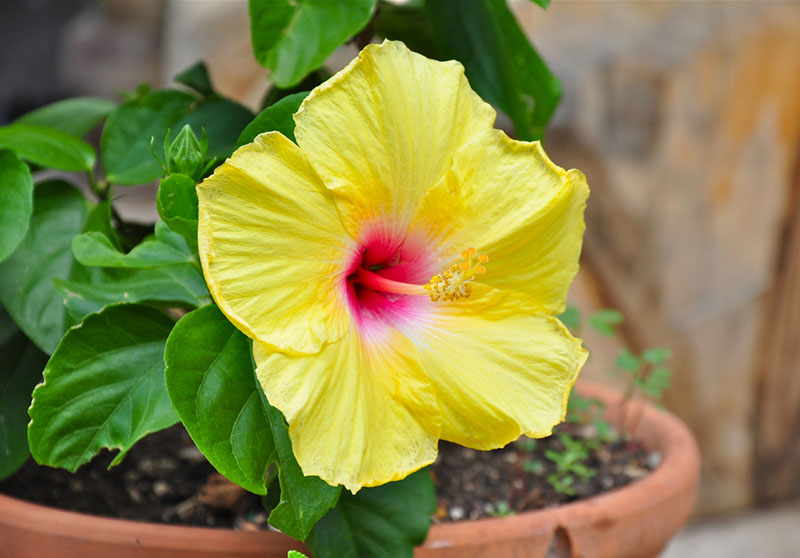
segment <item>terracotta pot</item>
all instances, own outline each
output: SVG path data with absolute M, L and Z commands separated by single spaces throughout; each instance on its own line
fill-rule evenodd
M 676 418 L 651 406 L 636 403 L 629 408 L 627 417 L 641 416 L 634 434 L 647 448 L 662 453 L 662 462 L 653 473 L 630 485 L 597 497 L 551 509 L 498 518 L 434 525 L 425 544 L 415 552 L 415 558 L 529 558 L 549 556 L 592 557 L 656 557 L 672 536 L 685 524 L 693 507 L 697 492 L 700 459 L 696 444 L 686 427 Z M 161 525 L 96 517 L 44 507 L 0 495 L 0 558 L 200 558 L 216 556 L 243 558 L 285 558 L 289 549 L 308 550 L 301 544 L 277 532 L 241 532 L 229 530 Z M 606 418 L 619 425 L 622 417 L 618 393 L 600 386 L 581 383 L 578 389 L 584 396 L 600 398 L 608 404 Z

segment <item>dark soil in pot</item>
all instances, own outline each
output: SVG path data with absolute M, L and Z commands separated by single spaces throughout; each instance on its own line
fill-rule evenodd
M 0 493 L 48 506 L 97 515 L 152 522 L 258 530 L 267 528 L 267 516 L 260 497 L 248 493 L 221 478 L 195 447 L 180 425 L 141 440 L 117 467 L 106 469 L 114 456 L 106 451 L 74 474 L 58 469 L 38 466 L 31 460 L 13 476 L 0 483 Z M 621 439 L 594 444 L 583 461 L 592 473 L 584 480 L 577 474 L 557 475 L 557 465 L 547 456 L 551 452 L 566 455 L 563 433 L 573 440 L 594 436 L 593 427 L 566 423 L 556 429 L 557 435 L 533 442 L 524 438 L 499 450 L 483 452 L 441 442 L 440 456 L 433 468 L 439 504 L 434 520 L 441 522 L 501 515 L 553 506 L 598 494 L 627 484 L 645 475 L 658 464 L 659 454 L 645 452 L 639 444 Z M 555 474 L 563 481 L 565 476 L 573 477 L 566 490 L 557 491 L 547 477 Z

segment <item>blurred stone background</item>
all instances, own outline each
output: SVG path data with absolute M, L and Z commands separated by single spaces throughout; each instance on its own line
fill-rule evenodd
M 729 2 L 555 1 L 546 12 L 527 0 L 510 2 L 532 40 L 564 85 L 564 98 L 546 138 L 547 149 L 558 165 L 583 169 L 592 187 L 583 268 L 571 296 L 585 311 L 613 305 L 625 313 L 624 339 L 634 350 L 656 345 L 673 349 L 674 383 L 665 403 L 696 432 L 705 459 L 698 514 L 717 514 L 794 499 L 800 496 L 800 118 L 800 3 L 765 0 Z M 245 0 L 2 0 L 0 27 L 0 124 L 44 103 L 72 95 L 114 96 L 145 81 L 157 86 L 168 84 L 171 76 L 199 59 L 207 60 L 215 87 L 223 94 L 256 109 L 269 83 L 251 53 Z M 604 379 L 620 345 L 586 331 L 586 345 L 594 352 L 585 376 Z M 125 218 L 154 219 L 153 188 L 129 188 L 118 195 Z M 356 54 L 350 46 L 334 56 L 333 70 Z

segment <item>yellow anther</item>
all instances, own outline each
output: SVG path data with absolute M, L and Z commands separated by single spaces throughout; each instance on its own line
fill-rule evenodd
M 469 297 L 472 291 L 471 284 L 475 277 L 486 272 L 486 268 L 483 264 L 488 263 L 488 258 L 484 253 L 475 258 L 476 252 L 475 248 L 469 248 L 461 253 L 465 261 L 457 265 L 453 265 L 448 269 L 432 277 L 424 287 L 428 292 L 430 299 L 435 302 L 442 300 L 447 301 L 453 301 Z

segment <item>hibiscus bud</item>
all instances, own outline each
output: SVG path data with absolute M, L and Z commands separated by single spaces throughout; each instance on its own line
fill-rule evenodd
M 198 141 L 190 126 L 186 124 L 170 145 L 165 151 L 167 164 L 167 169 L 169 173 L 180 173 L 197 180 L 201 179 L 204 172 L 204 162 L 208 144 L 207 135 L 204 131 L 202 140 Z

